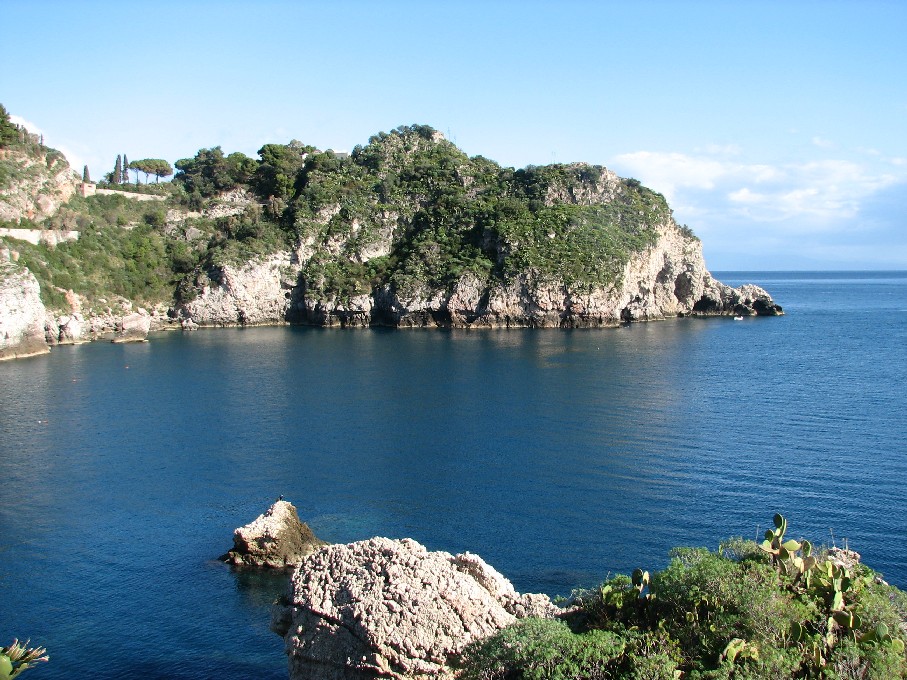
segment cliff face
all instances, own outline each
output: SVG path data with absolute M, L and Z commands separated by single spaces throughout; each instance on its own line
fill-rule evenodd
M 79 179 L 61 153 L 41 146 L 37 151 L 28 152 L 16 148 L 3 150 L 1 161 L 7 168 L 7 181 L 0 188 L 0 221 L 18 222 L 21 218 L 39 222 L 52 215 L 75 194 Z
M 0 360 L 31 356 L 48 352 L 49 348 L 45 338 L 45 324 L 46 310 L 40 298 L 40 291 L 38 282 L 28 270 L 11 262 L 0 260 Z
M 685 234 L 672 220 L 656 225 L 657 240 L 653 246 L 631 256 L 615 286 L 575 287 L 528 270 L 508 282 L 490 282 L 471 272 L 464 273 L 451 289 L 423 287 L 403 293 L 390 285 L 344 299 L 324 297 L 310 292 L 304 274 L 305 256 L 314 257 L 315 252 L 279 253 L 261 262 L 218 269 L 196 299 L 179 307 L 180 315 L 196 324 L 212 326 L 290 323 L 339 327 L 365 327 L 375 325 L 399 327 L 605 327 L 627 322 L 662 319 L 684 315 L 777 315 L 783 312 L 766 291 L 753 285 L 735 289 L 714 280 L 705 265 L 700 241 Z
M 208 281 L 201 285 L 197 297 L 177 306 L 179 316 L 187 325 L 218 326 L 269 325 L 287 322 L 291 293 L 296 284 L 298 269 L 291 253 L 283 251 L 257 261 L 251 261 L 239 266 L 223 265 L 208 271 Z

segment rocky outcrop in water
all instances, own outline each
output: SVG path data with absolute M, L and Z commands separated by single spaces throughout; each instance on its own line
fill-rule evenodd
M 476 555 L 431 552 L 412 539 L 375 538 L 351 544 L 329 546 L 310 555 L 297 569 L 292 580 L 289 606 L 276 607 L 271 628 L 285 639 L 291 680 L 335 680 L 359 678 L 453 677 L 450 664 L 469 642 L 489 635 L 525 616 L 554 617 L 559 611 L 545 595 L 518 594 L 508 580 Z
M 0 360 L 25 357 L 47 353 L 49 348 L 45 338 L 45 327 L 46 310 L 41 300 L 38 281 L 28 269 L 12 262 L 0 259 Z
M 781 306 L 775 303 L 767 291 L 757 286 L 749 284 L 736 288 L 732 288 L 721 283 L 710 279 L 705 287 L 701 296 L 694 305 L 690 313 L 697 316 L 716 316 L 723 315 L 746 316 L 778 316 L 784 314 Z
M 222 560 L 237 566 L 246 566 L 280 568 L 298 565 L 310 554 L 326 544 L 315 536 L 307 524 L 300 521 L 296 508 L 290 503 L 284 500 L 278 500 L 263 514 L 247 525 L 237 528 L 234 533 L 234 548 L 222 556 Z

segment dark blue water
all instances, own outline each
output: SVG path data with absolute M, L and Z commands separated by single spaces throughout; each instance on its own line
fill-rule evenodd
M 0 642 L 19 636 L 49 647 L 51 662 L 28 672 L 31 678 L 286 678 L 282 641 L 267 630 L 269 602 L 283 589 L 283 578 L 234 572 L 212 559 L 231 546 L 232 529 L 258 516 L 279 493 L 293 501 L 319 537 L 343 543 L 376 535 L 413 537 L 434 549 L 477 552 L 509 577 L 519 590 L 567 595 L 574 586 L 595 584 L 610 573 L 665 566 L 672 545 L 716 545 L 729 536 L 757 537 L 777 510 L 789 516 L 789 532 L 824 544 L 848 542 L 893 583 L 907 587 L 907 273 L 728 273 L 718 277 L 733 285 L 751 281 L 768 288 L 789 315 L 760 319 L 682 319 L 596 331 L 344 331 L 274 328 L 163 334 L 142 345 L 95 344 L 55 349 L 50 356 L 0 364 Z

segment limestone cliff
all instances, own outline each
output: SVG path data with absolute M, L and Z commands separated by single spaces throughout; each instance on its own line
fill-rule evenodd
M 703 261 L 701 245 L 689 229 L 678 227 L 663 196 L 604 167 L 580 163 L 511 169 L 480 157 L 469 157 L 429 126 L 412 126 L 377 135 L 346 157 L 310 149 L 301 157 L 292 146 L 284 150 L 298 165 L 292 192 L 265 202 L 295 239 L 295 247 L 239 266 L 217 265 L 196 274 L 177 313 L 190 324 L 234 325 L 288 322 L 321 326 L 562 327 L 597 327 L 690 314 L 779 314 L 781 310 L 763 290 L 735 291 L 713 280 Z M 247 233 L 255 228 L 237 218 L 230 230 Z
M 74 173 L 66 159 L 60 152 L 35 144 L 34 147 L 16 147 L 2 150 L 0 160 L 6 168 L 3 175 L 6 179 L 0 186 L 0 221 L 17 222 L 23 219 L 39 222 L 52 215 L 75 194 L 80 178 Z
M 207 271 L 207 278 L 201 285 L 196 297 L 177 306 L 179 317 L 192 325 L 209 326 L 234 326 L 279 324 L 287 321 L 291 292 L 295 285 L 299 267 L 294 267 L 294 258 L 290 253 L 283 251 L 259 260 L 254 260 L 241 265 L 222 265 Z
M 303 272 L 306 253 L 303 248 L 296 253 L 280 252 L 260 262 L 252 262 L 240 267 L 226 266 L 213 271 L 196 299 L 178 307 L 180 315 L 196 324 L 218 326 L 287 323 L 343 327 L 389 326 L 400 327 L 605 327 L 633 321 L 655 320 L 686 315 L 777 315 L 783 312 L 766 291 L 753 285 L 735 289 L 716 281 L 705 267 L 701 242 L 680 229 L 672 219 L 655 225 L 656 244 L 632 256 L 614 285 L 603 287 L 572 286 L 529 269 L 508 282 L 490 281 L 467 271 L 450 289 L 423 287 L 404 292 L 387 285 L 362 294 L 342 299 L 311 295 Z
M 46 310 L 41 300 L 38 281 L 27 269 L 12 262 L 0 259 L 0 360 L 25 357 L 46 353 L 50 350 L 45 339 L 45 326 Z

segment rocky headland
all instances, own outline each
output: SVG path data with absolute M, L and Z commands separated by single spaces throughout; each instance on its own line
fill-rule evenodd
M 0 236 L 0 258 L 5 289 L 0 315 L 4 330 L 2 357 L 27 356 L 51 346 L 105 338 L 120 341 L 144 340 L 149 332 L 165 329 L 290 324 L 336 327 L 549 328 L 593 328 L 682 316 L 770 316 L 784 313 L 765 290 L 752 285 L 734 289 L 714 279 L 706 268 L 699 239 L 686 227 L 676 223 L 664 197 L 603 167 L 580 163 L 511 169 L 478 156 L 470 158 L 428 126 L 412 126 L 377 135 L 347 156 L 296 143 L 264 145 L 259 160 L 210 148 L 179 162 L 173 183 L 154 188 L 156 201 L 131 200 L 150 196 L 119 190 L 85 196 L 62 155 L 33 141 L 4 149 L 0 162 L 5 184 L 0 196 L 4 227 L 26 226 L 69 235 L 62 240 Z

